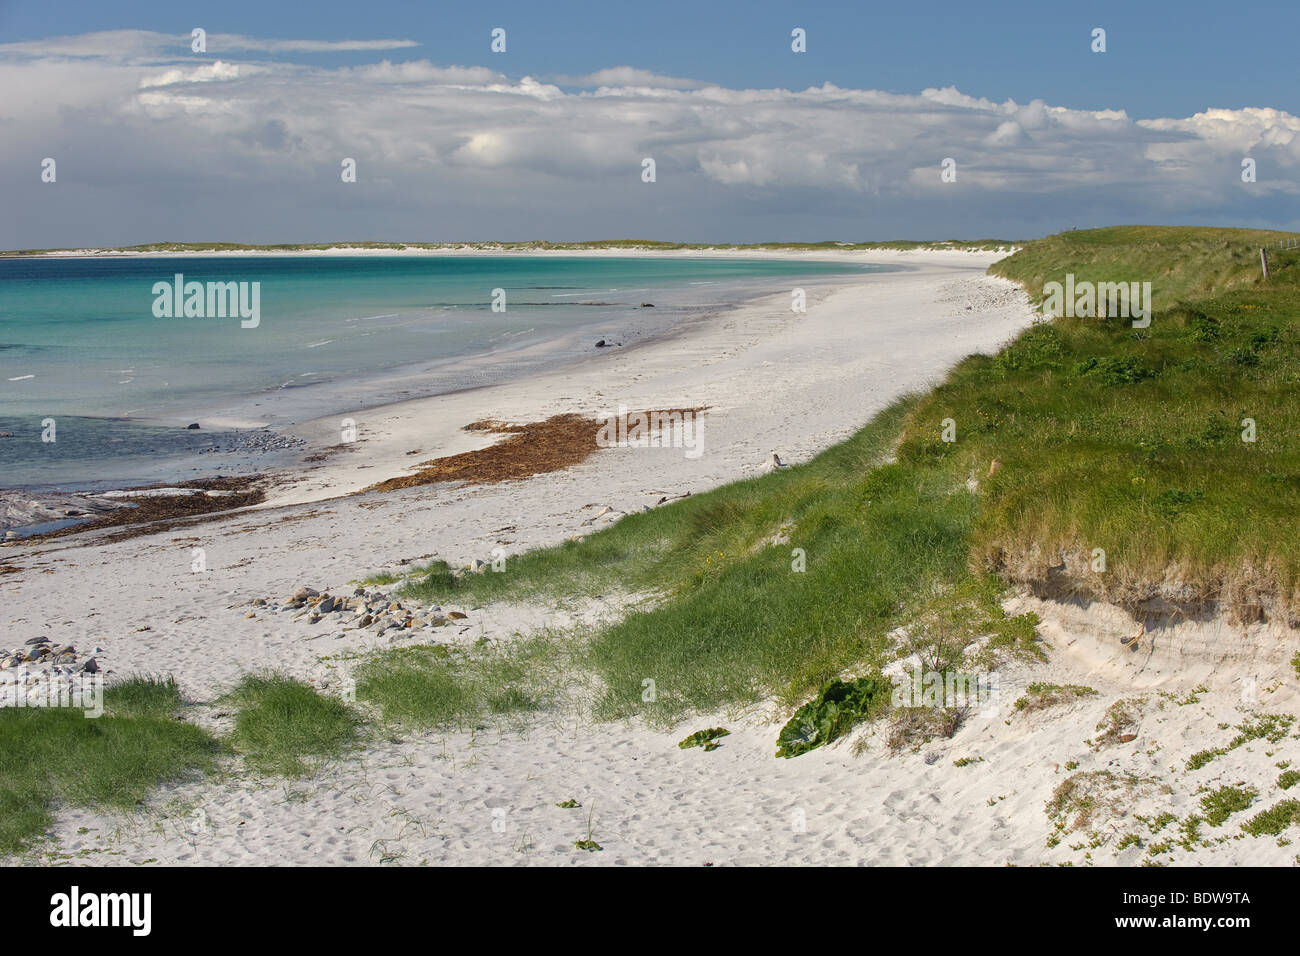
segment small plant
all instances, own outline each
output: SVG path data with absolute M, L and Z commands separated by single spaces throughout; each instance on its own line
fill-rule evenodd
M 816 697 L 798 709 L 779 734 L 776 756 L 788 758 L 800 755 L 843 736 L 856 724 L 867 717 L 873 702 L 882 699 L 887 701 L 891 685 L 889 681 L 873 676 L 866 676 L 850 682 L 831 680 L 825 683 Z
M 723 728 L 712 728 L 695 732 L 679 742 L 678 746 L 681 750 L 696 747 L 702 747 L 706 752 L 717 749 L 721 745 L 715 741 L 719 738 L 730 735 L 729 731 Z
M 558 808 L 568 809 L 579 808 L 582 806 L 579 802 L 571 798 L 556 804 Z
M 1130 846 L 1141 846 L 1142 842 L 1137 833 L 1128 833 L 1117 842 L 1117 850 L 1121 851 Z
M 1206 822 L 1215 827 L 1222 825 L 1232 813 L 1248 808 L 1259 793 L 1253 788 L 1242 788 L 1230 786 L 1224 786 L 1205 794 L 1201 800 L 1201 805 L 1206 814 Z
M 1154 835 L 1164 829 L 1168 824 L 1177 821 L 1177 816 L 1166 811 L 1161 813 L 1153 820 L 1149 822 L 1148 826 L 1150 833 Z
M 1079 685 L 1062 685 L 1043 683 L 1031 683 L 1026 690 L 1026 694 L 1015 701 L 1014 706 L 1016 710 L 1028 713 L 1059 704 L 1071 702 L 1081 697 L 1097 695 L 1097 691 L 1090 687 Z
M 573 842 L 576 848 L 590 852 L 602 851 L 604 848 L 592 839 L 593 827 L 594 804 L 589 810 L 587 829 L 587 835 L 585 839 Z
M 954 761 L 954 766 L 961 767 L 984 761 L 983 756 L 977 756 L 973 758 L 969 757 L 960 758 Z
M 1239 734 L 1228 743 L 1225 747 L 1200 751 L 1192 756 L 1187 763 L 1187 770 L 1191 771 L 1199 769 L 1217 757 L 1257 739 L 1264 739 L 1272 743 L 1276 743 L 1285 738 L 1296 718 L 1289 714 L 1265 714 L 1238 726 Z M 1227 729 L 1227 725 L 1220 725 L 1220 729 Z
M 1287 770 L 1279 776 L 1277 783 L 1279 787 L 1284 790 L 1288 790 L 1300 781 L 1300 771 L 1294 770 Z
M 1141 708 L 1144 701 L 1140 698 L 1129 698 L 1116 701 L 1107 710 L 1101 722 L 1095 728 L 1101 733 L 1092 742 L 1093 748 L 1097 749 L 1110 744 L 1125 742 L 1134 738 L 1132 733 L 1141 717 Z
M 1258 814 L 1242 826 L 1243 831 L 1253 836 L 1268 835 L 1278 835 L 1292 825 L 1300 822 L 1300 800 L 1290 799 L 1281 802 L 1273 807 Z

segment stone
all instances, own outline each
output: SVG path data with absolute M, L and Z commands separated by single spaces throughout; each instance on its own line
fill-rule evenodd
M 200 429 L 199 423 L 192 423 L 187 426 L 187 430 L 196 430 Z
M 51 643 L 50 642 L 49 638 L 43 637 L 37 637 L 28 640 L 24 643 L 28 646 Z
M 319 592 L 312 588 L 304 586 L 298 589 L 294 594 L 291 600 L 296 601 L 305 601 L 307 598 L 319 596 Z
M 460 620 L 465 619 L 469 616 L 459 611 L 450 611 L 447 616 L 451 619 L 456 620 Z
M 94 657 L 90 657 L 83 662 L 80 668 L 81 671 L 93 674 L 98 672 L 99 668 L 96 660 Z

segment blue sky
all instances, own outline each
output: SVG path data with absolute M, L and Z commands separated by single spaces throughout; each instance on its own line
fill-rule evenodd
M 113 245 L 169 240 L 288 241 L 650 238 L 690 241 L 1031 237 L 1069 228 L 1144 222 L 1300 229 L 1300 86 L 1295 77 L 1300 4 L 991 2 L 980 4 L 695 0 L 640 3 L 247 2 L 0 0 L 0 162 L 0 248 Z M 208 50 L 192 53 L 188 33 L 197 25 L 208 31 Z M 357 182 L 341 184 L 338 168 L 345 157 L 357 161 Z M 790 30 L 807 29 L 808 53 L 790 52 Z M 57 182 L 40 183 L 39 166 L 47 157 L 57 160 Z M 493 26 L 507 29 L 507 53 L 488 49 Z M 1105 54 L 1090 51 L 1093 27 L 1107 30 Z M 941 182 L 940 164 L 955 159 L 957 180 Z M 646 157 L 658 163 L 655 183 L 640 178 Z
M 734 88 L 761 87 L 805 88 L 829 81 L 840 87 L 914 93 L 929 87 L 955 86 L 970 95 L 1000 101 L 1038 99 L 1075 109 L 1124 109 L 1134 118 L 1189 115 L 1209 107 L 1269 106 L 1300 113 L 1296 44 L 1300 31 L 1300 4 L 1293 2 L 1226 3 L 1221 0 L 1066 2 L 1059 0 L 1007 0 L 976 3 L 912 2 L 733 2 L 661 0 L 650 2 L 474 2 L 314 0 L 310 4 L 256 0 L 176 3 L 172 0 L 36 0 L 0 0 L 0 38 L 5 41 L 128 28 L 181 33 L 193 27 L 248 36 L 329 40 L 403 38 L 421 44 L 395 58 L 427 58 L 444 66 L 482 63 L 491 27 L 508 29 L 508 53 L 491 65 L 514 75 L 587 74 L 606 67 L 630 65 L 667 75 L 688 77 Z M 791 55 L 787 36 L 794 25 L 809 33 L 808 54 Z M 1109 46 L 1104 58 L 1090 53 L 1091 29 L 1105 27 Z M 334 54 L 293 57 L 308 62 L 344 62 L 358 57 Z

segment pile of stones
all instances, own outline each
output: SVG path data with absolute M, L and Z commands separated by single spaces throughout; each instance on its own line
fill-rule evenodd
M 82 655 L 72 644 L 56 644 L 47 637 L 36 637 L 26 641 L 24 645 L 12 651 L 0 649 L 0 672 L 22 667 L 28 674 L 37 673 L 71 676 L 82 673 L 95 674 L 101 670 L 95 655 Z M 95 647 L 94 654 L 103 654 L 102 648 Z
M 341 626 L 343 630 L 368 629 L 378 635 L 392 630 L 391 638 L 405 632 L 445 627 L 468 618 L 465 613 L 436 606 L 425 608 L 407 605 L 380 591 L 356 587 L 348 597 L 304 586 L 282 601 L 264 598 L 255 599 L 246 617 L 254 618 L 264 613 L 289 614 L 294 621 L 303 620 L 307 623 Z

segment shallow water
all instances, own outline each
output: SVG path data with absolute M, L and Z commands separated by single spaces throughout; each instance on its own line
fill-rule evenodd
M 15 434 L 0 440 L 0 487 L 104 487 L 124 481 L 169 480 L 268 464 L 268 453 L 243 455 L 209 431 L 184 431 L 187 422 L 236 409 L 272 426 L 369 402 L 434 394 L 501 381 L 589 353 L 599 337 L 629 343 L 662 334 L 687 315 L 727 306 L 749 296 L 785 292 L 800 284 L 887 267 L 773 260 L 553 257 L 217 256 L 160 258 L 0 259 L 0 431 Z M 175 302 L 157 283 L 172 284 L 177 273 L 190 282 L 258 283 L 257 327 L 236 316 L 158 316 Z M 393 395 L 357 386 L 386 377 L 402 385 Z M 496 290 L 504 290 L 505 311 L 493 311 L 492 304 Z M 41 441 L 51 418 L 56 424 L 56 442 Z

